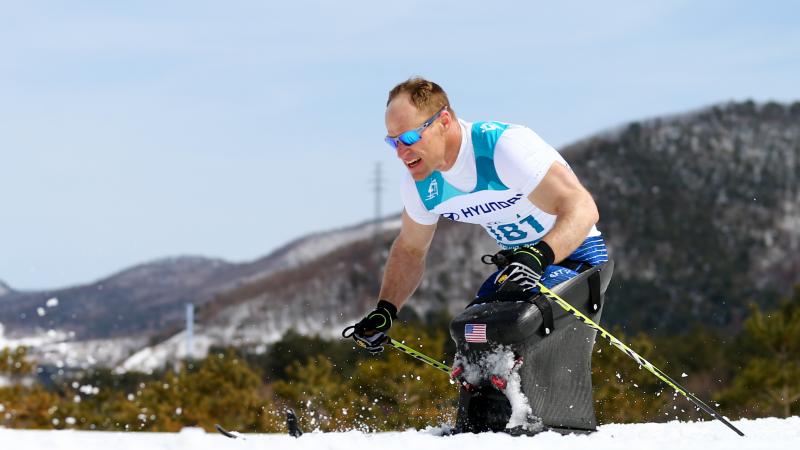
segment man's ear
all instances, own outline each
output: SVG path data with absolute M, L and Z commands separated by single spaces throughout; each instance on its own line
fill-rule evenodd
M 452 125 L 453 119 L 449 112 L 450 111 L 444 110 L 440 115 L 439 119 L 442 124 L 444 127 L 445 131 L 448 130 L 451 125 Z

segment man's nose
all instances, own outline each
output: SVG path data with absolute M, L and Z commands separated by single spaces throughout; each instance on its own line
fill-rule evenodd
M 409 147 L 405 144 L 401 142 L 398 142 L 397 149 L 397 154 L 398 158 L 403 159 L 407 156 L 408 156 L 411 151 Z

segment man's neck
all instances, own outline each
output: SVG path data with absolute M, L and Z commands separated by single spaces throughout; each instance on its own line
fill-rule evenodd
M 451 169 L 457 160 L 460 150 L 462 139 L 462 128 L 460 122 L 457 120 L 452 120 L 452 124 L 449 128 L 445 140 L 445 167 L 442 167 L 444 171 Z

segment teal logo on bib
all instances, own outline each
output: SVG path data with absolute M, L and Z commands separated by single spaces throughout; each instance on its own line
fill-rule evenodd
M 430 183 L 428 187 L 428 195 L 425 200 L 429 201 L 435 199 L 438 195 L 438 183 L 436 178 L 432 178 Z

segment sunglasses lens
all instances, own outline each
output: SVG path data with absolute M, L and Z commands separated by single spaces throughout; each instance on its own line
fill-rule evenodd
M 397 144 L 396 139 L 388 136 L 385 137 L 385 142 L 391 147 L 394 149 L 398 148 L 397 147 Z
M 400 135 L 398 139 L 406 145 L 412 145 L 420 140 L 421 140 L 421 136 L 419 132 L 412 130 L 413 131 L 408 131 Z

